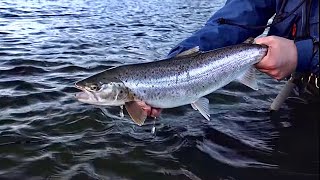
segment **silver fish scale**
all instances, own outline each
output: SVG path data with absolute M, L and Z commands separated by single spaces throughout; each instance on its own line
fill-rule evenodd
M 119 79 L 128 87 L 137 98 L 144 101 L 148 104 L 154 107 L 165 108 L 170 108 L 192 103 L 201 97 L 213 92 L 217 89 L 222 87 L 234 80 L 241 75 L 254 64 L 260 61 L 267 51 L 266 47 L 260 45 L 248 44 L 242 44 L 205 52 L 201 52 L 186 56 L 173 58 L 165 60 L 149 63 L 122 66 L 115 69 Z

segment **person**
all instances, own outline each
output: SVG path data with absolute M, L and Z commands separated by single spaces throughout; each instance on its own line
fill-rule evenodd
M 170 51 L 168 57 L 172 57 L 184 51 L 199 45 L 200 51 L 205 51 L 240 43 L 251 37 L 256 37 L 260 35 L 264 32 L 265 28 L 270 27 L 267 37 L 258 37 L 254 42 L 258 44 L 264 44 L 268 46 L 268 54 L 259 62 L 255 66 L 258 70 L 280 81 L 295 72 L 308 77 L 309 81 L 311 76 L 316 82 L 319 76 L 319 54 L 318 50 L 319 32 L 319 10 L 318 1 L 314 0 L 289 1 L 287 0 L 261 0 L 257 1 L 251 0 L 227 0 L 226 4 L 212 16 L 202 28 L 180 43 Z M 151 117 L 156 117 L 160 115 L 161 109 L 151 107 L 143 102 L 138 103 Z M 273 22 L 267 26 L 268 20 L 273 17 Z M 314 83 L 318 88 L 317 82 Z

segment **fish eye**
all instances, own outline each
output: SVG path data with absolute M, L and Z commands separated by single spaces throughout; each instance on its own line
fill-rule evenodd
M 95 91 L 100 90 L 98 89 L 99 87 L 97 85 L 93 84 L 91 85 L 90 86 L 90 90 Z

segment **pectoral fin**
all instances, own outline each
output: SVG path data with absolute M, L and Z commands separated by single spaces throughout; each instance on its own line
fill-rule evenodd
M 191 104 L 191 106 L 194 108 L 192 109 L 199 110 L 200 113 L 208 120 L 210 120 L 209 105 L 209 100 L 206 98 L 202 97 L 198 99 L 198 100 Z
M 243 75 L 236 79 L 238 80 L 238 81 L 247 86 L 255 90 L 258 90 L 258 86 L 257 84 L 256 77 L 255 68 L 253 67 L 251 68 L 244 73 Z
M 145 120 L 147 117 L 147 112 L 145 112 L 141 106 L 136 102 L 134 101 L 129 102 L 125 103 L 125 107 L 128 113 L 132 119 L 137 125 L 141 126 L 143 125 Z

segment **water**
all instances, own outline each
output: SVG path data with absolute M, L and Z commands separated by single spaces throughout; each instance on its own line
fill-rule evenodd
M 260 91 L 254 91 L 237 83 L 233 83 L 207 96 L 210 101 L 211 121 L 207 121 L 189 106 L 165 110 L 155 124 L 156 129 L 155 133 L 151 133 L 154 122 L 151 118 L 144 126 L 138 127 L 131 121 L 126 113 L 124 119 L 119 116 L 120 107 L 112 107 L 103 109 L 75 101 L 74 94 L 77 90 L 73 86 L 74 82 L 95 73 L 110 67 L 123 64 L 151 61 L 165 57 L 170 49 L 204 24 L 209 17 L 225 3 L 221 0 L 181 1 L 166 0 L 144 1 L 116 1 L 108 0 L 84 1 L 47 0 L 29 1 L 18 0 L 14 1 L 0 1 L 0 179 L 194 179 L 223 180 L 254 179 L 319 179 L 318 142 L 318 113 L 309 106 L 288 103 L 277 113 L 270 113 L 268 109 L 271 102 L 283 85 L 262 74 L 259 75 Z

